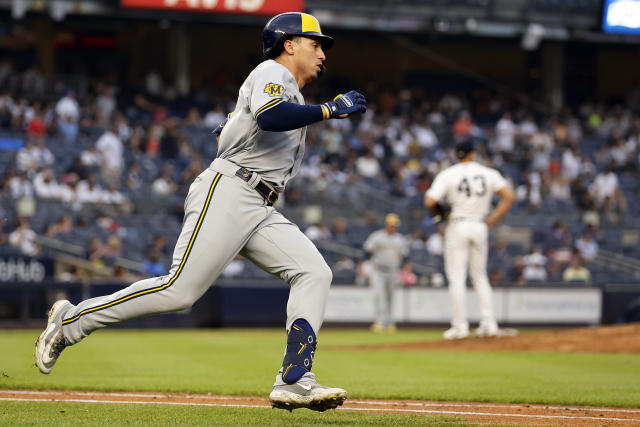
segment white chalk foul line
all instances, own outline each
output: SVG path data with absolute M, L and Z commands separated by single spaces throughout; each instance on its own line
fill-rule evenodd
M 246 408 L 270 408 L 270 405 L 227 404 L 217 403 L 175 402 L 132 401 L 115 401 L 91 399 L 71 399 L 49 398 L 16 398 L 0 397 L 0 401 L 18 401 L 41 402 L 61 402 L 84 403 L 121 404 L 162 405 L 183 406 L 229 407 Z M 630 419 L 610 417 L 587 417 L 552 415 L 516 414 L 493 413 L 469 411 L 470 412 L 460 411 L 432 410 L 421 409 L 390 409 L 394 412 L 411 413 L 419 413 L 441 415 L 458 415 L 462 416 L 467 415 L 499 417 L 532 418 L 561 419 L 591 420 L 633 422 L 640 422 L 640 419 Z M 338 410 L 345 411 L 380 412 L 389 412 L 389 409 L 381 408 L 337 408 Z
M 586 412 L 609 412 L 632 413 L 640 413 L 640 409 L 624 409 L 589 407 L 574 407 L 538 405 L 501 404 L 479 403 L 453 403 L 441 402 L 437 403 L 427 402 L 384 401 L 349 400 L 349 404 L 380 405 L 387 405 L 391 404 L 405 406 L 434 407 L 472 407 L 495 408 L 513 408 L 536 409 L 562 410 Z
M 347 404 L 354 405 L 389 405 L 423 407 L 457 407 L 461 408 L 470 407 L 495 408 L 512 408 L 535 409 L 562 410 L 585 412 L 607 412 L 630 413 L 640 413 L 640 409 L 623 409 L 591 407 L 580 407 L 535 405 L 503 404 L 479 403 L 453 403 L 442 402 L 438 403 L 428 402 L 410 402 L 394 400 L 385 401 L 353 400 L 349 399 Z M 215 400 L 246 400 L 250 397 L 191 394 L 167 393 L 166 394 L 148 393 L 97 392 L 91 392 L 73 391 L 69 390 L 68 393 L 81 396 L 103 396 L 143 398 L 163 398 L 177 396 L 188 399 L 193 398 Z M 29 395 L 45 395 L 58 396 L 66 391 L 11 390 L 4 390 L 0 389 L 0 394 L 5 393 Z

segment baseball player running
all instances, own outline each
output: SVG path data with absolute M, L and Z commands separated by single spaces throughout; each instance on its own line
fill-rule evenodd
M 385 228 L 373 232 L 366 240 L 362 246 L 371 260 L 372 267 L 369 279 L 370 285 L 374 292 L 376 301 L 376 319 L 371 328 L 375 332 L 394 332 L 396 328 L 392 318 L 393 294 L 398 278 L 398 271 L 408 254 L 408 244 L 404 236 L 396 231 L 400 223 L 400 218 L 394 213 L 388 213 L 385 218 Z
M 425 207 L 437 212 L 439 203 L 447 203 L 452 207 L 445 233 L 445 249 L 444 254 L 445 272 L 448 279 L 452 306 L 452 315 L 451 328 L 444 333 L 444 339 L 461 339 L 470 335 L 465 306 L 467 267 L 479 300 L 481 311 L 481 320 L 476 332 L 478 336 L 497 336 L 500 332 L 492 309 L 492 292 L 486 270 L 488 251 L 488 229 L 498 222 L 509 211 L 514 200 L 513 192 L 499 172 L 475 162 L 475 152 L 472 142 L 465 141 L 456 145 L 456 155 L 460 162 L 439 173 L 425 195 Z M 488 215 L 494 193 L 498 194 L 501 200 L 494 210 Z
M 333 38 L 323 34 L 316 18 L 305 13 L 284 13 L 270 19 L 263 30 L 263 51 L 267 59 L 251 72 L 240 88 L 235 110 L 224 126 L 217 129 L 220 133 L 217 159 L 192 182 L 186 198 L 183 227 L 175 247 L 172 265 L 168 275 L 141 280 L 114 294 L 87 300 L 75 306 L 67 301 L 57 301 L 50 310 L 47 327 L 36 342 L 36 363 L 41 372 L 49 374 L 63 348 L 79 342 L 95 330 L 119 322 L 151 314 L 183 310 L 200 298 L 238 252 L 265 270 L 287 281 L 290 286 L 286 320 L 287 342 L 283 363 L 269 397 L 273 406 L 290 410 L 301 407 L 322 411 L 340 406 L 347 397 L 346 390 L 319 385 L 311 371 L 317 341 L 316 336 L 322 324 L 332 273 L 320 253 L 306 236 L 274 207 L 287 182 L 298 173 L 305 149 L 306 126 L 322 120 L 345 117 L 366 110 L 366 100 L 359 92 L 351 91 L 321 105 L 306 105 L 300 90 L 324 72 L 325 50 L 333 45 Z

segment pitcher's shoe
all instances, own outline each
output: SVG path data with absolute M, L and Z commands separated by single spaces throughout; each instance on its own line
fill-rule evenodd
M 65 339 L 62 330 L 62 317 L 72 305 L 68 300 L 60 300 L 55 302 L 49 312 L 47 326 L 35 343 L 35 351 L 36 365 L 42 373 L 46 374 L 50 373 L 59 355 L 66 346 Z
M 283 381 L 280 374 L 278 374 L 272 391 L 269 396 L 269 400 L 274 408 L 286 409 L 290 411 L 299 408 L 307 408 L 313 410 L 322 412 L 329 409 L 334 409 L 343 404 L 347 397 L 347 392 L 343 389 L 324 386 L 317 383 L 314 374 L 307 372 L 295 384 L 288 384 Z
M 448 329 L 444 332 L 443 336 L 445 340 L 450 340 L 463 339 L 468 337 L 469 335 L 469 330 L 464 328 L 454 328 L 456 327 Z

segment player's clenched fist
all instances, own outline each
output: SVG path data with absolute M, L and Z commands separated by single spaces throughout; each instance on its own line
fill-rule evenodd
M 332 118 L 346 118 L 358 111 L 362 113 L 366 112 L 366 100 L 363 95 L 356 91 L 353 90 L 345 94 L 341 94 L 335 97 L 333 101 L 325 102 L 322 106 L 325 119 Z

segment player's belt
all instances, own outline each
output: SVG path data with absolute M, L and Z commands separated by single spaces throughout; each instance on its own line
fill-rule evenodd
M 266 202 L 268 206 L 273 206 L 277 202 L 279 195 L 278 191 L 273 187 L 273 185 L 261 179 L 255 187 L 255 190 L 263 197 Z M 247 182 L 249 182 L 253 176 L 253 172 L 241 167 L 236 171 L 235 175 Z

